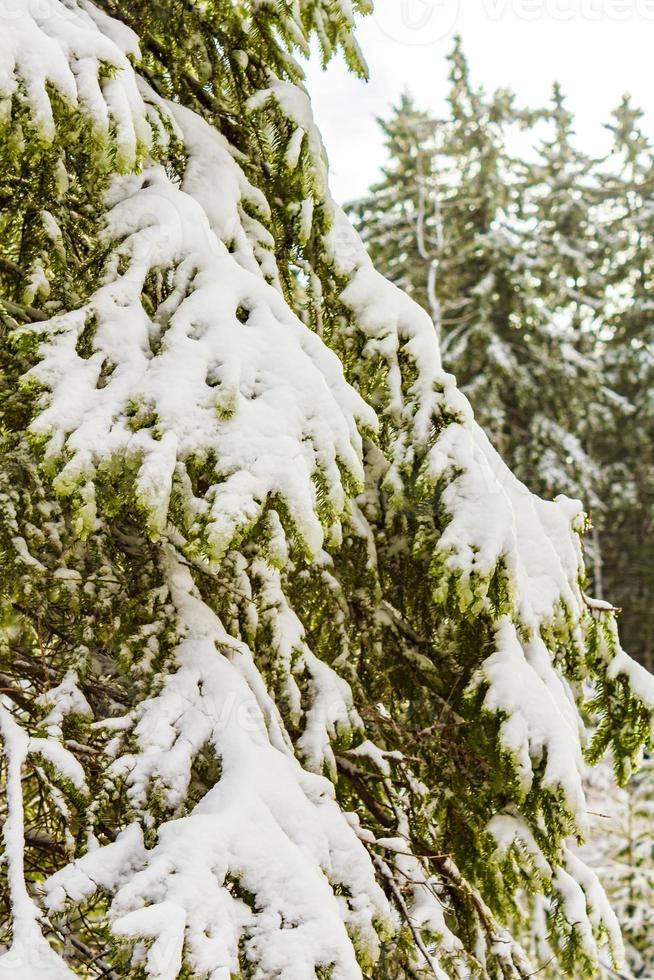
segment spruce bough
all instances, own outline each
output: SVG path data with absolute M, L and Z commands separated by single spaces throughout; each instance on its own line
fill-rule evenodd
M 316 34 L 325 60 L 340 48 L 354 71 L 366 72 L 352 33 L 352 19 L 367 3 L 330 2 L 129 4 L 46 1 L 0 7 L 0 200 L 2 211 L 0 412 L 1 732 L 4 747 L 3 976 L 252 977 L 528 977 L 537 967 L 519 940 L 541 894 L 560 968 L 591 976 L 602 941 L 620 958 L 620 934 L 601 887 L 570 846 L 587 824 L 583 789 L 584 699 L 589 688 L 602 718 L 590 753 L 612 749 L 623 776 L 650 737 L 654 690 L 650 677 L 620 650 L 611 607 L 586 599 L 578 535 L 585 521 L 575 501 L 539 501 L 510 473 L 474 421 L 468 403 L 442 370 L 431 318 L 374 270 L 355 232 L 329 196 L 325 156 L 296 59 Z

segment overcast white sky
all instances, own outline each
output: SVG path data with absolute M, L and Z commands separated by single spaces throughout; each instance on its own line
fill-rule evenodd
M 309 65 L 308 84 L 331 163 L 333 193 L 341 203 L 363 193 L 375 177 L 385 157 L 375 116 L 384 115 L 403 89 L 408 89 L 422 107 L 440 109 L 446 88 L 446 55 L 451 48 L 454 33 L 460 32 L 475 81 L 491 89 L 503 84 L 515 91 L 521 103 L 536 106 L 545 103 L 555 80 L 560 81 L 577 116 L 577 131 L 584 150 L 601 153 L 607 142 L 602 126 L 625 91 L 646 111 L 647 130 L 654 138 L 654 0 L 376 0 L 374 14 L 360 21 L 358 37 L 371 71 L 368 84 L 352 78 L 340 61 L 334 61 L 324 73 L 316 62 Z

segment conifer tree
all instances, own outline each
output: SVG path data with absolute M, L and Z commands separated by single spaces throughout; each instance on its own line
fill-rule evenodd
M 405 92 L 387 120 L 377 119 L 385 138 L 388 160 L 382 171 L 382 178 L 370 190 L 370 194 L 348 206 L 349 213 L 353 216 L 375 266 L 384 270 L 385 275 L 426 310 L 434 312 L 436 274 L 441 262 L 443 217 L 440 207 L 445 192 L 439 181 L 435 166 L 439 143 L 439 121 L 417 107 L 412 97 Z
M 642 113 L 625 96 L 609 127 L 614 139 L 613 151 L 605 169 L 603 192 L 606 203 L 606 224 L 612 231 L 611 302 L 606 322 L 605 372 L 619 399 L 601 435 L 601 450 L 607 506 L 607 525 L 602 535 L 607 592 L 622 609 L 620 620 L 626 647 L 652 671 L 654 667 L 654 648 L 651 640 L 654 629 L 653 597 L 654 569 L 654 464 L 651 449 L 654 433 L 654 411 L 651 395 L 654 385 L 654 310 L 651 297 L 654 273 L 652 254 L 654 246 L 654 185 L 652 178 L 654 154 L 641 126 Z
M 594 431 L 606 421 L 601 413 L 610 411 L 611 391 L 607 392 L 602 368 L 599 327 L 605 304 L 605 255 L 597 207 L 598 197 L 594 184 L 595 162 L 575 146 L 573 117 L 567 108 L 559 84 L 554 85 L 550 107 L 541 115 L 548 132 L 539 144 L 536 161 L 528 167 L 526 205 L 534 229 L 528 246 L 544 327 L 549 343 L 541 344 L 545 370 L 538 379 L 547 388 L 541 424 L 552 429 L 551 442 L 556 448 L 551 460 L 552 470 L 546 481 L 546 490 L 553 494 L 557 488 L 580 495 L 593 508 L 599 504 L 599 472 L 591 451 Z M 538 448 L 538 440 L 530 440 L 528 452 Z M 532 465 L 538 467 L 538 460 L 532 456 Z
M 520 244 L 516 235 L 507 229 L 507 214 L 516 208 L 514 173 L 505 148 L 505 129 L 518 118 L 511 95 L 501 91 L 490 97 L 473 86 L 459 39 L 449 58 L 448 117 L 437 119 L 416 111 L 409 99 L 403 99 L 384 128 L 391 163 L 380 183 L 372 187 L 369 197 L 352 205 L 352 211 L 375 264 L 430 312 L 441 340 L 446 367 L 454 373 L 496 446 L 505 451 L 511 443 L 511 428 L 506 387 L 518 370 L 512 336 L 525 293 L 522 270 L 515 266 Z
M 652 892 L 654 888 L 654 856 L 651 839 L 651 828 L 654 811 L 654 768 L 652 758 L 647 756 L 639 770 L 623 787 L 617 786 L 610 762 L 606 760 L 586 773 L 585 787 L 590 813 L 590 827 L 587 842 L 575 853 L 592 868 L 606 890 L 611 906 L 620 924 L 625 951 L 625 962 L 623 968 L 617 968 L 606 955 L 601 954 L 596 975 L 604 980 L 630 980 L 650 978 L 654 972 L 654 910 L 652 906 Z M 547 899 L 539 898 L 535 901 L 530 932 L 526 945 L 543 966 L 540 975 L 546 980 L 557 980 L 561 975 L 556 955 L 550 946 L 547 922 Z
M 382 181 L 371 189 L 370 196 L 351 208 L 376 266 L 430 310 L 441 337 L 444 361 L 471 400 L 476 416 L 520 478 L 536 491 L 549 496 L 559 492 L 580 496 L 594 507 L 599 503 L 597 469 L 591 454 L 589 427 L 600 417 L 607 398 L 597 360 L 592 325 L 602 299 L 601 261 L 605 260 L 593 220 L 596 198 L 584 192 L 591 162 L 573 146 L 572 119 L 556 86 L 551 108 L 537 113 L 517 109 L 510 94 L 500 91 L 491 96 L 474 87 L 459 40 L 451 56 L 449 117 L 435 121 L 420 113 L 404 98 L 385 128 L 391 162 Z M 538 124 L 549 128 L 536 160 L 527 164 L 511 156 L 506 148 L 516 129 Z
M 654 761 L 651 756 L 646 758 L 639 772 L 622 789 L 616 785 L 610 766 L 604 763 L 589 773 L 588 800 L 593 811 L 589 840 L 582 853 L 601 879 L 621 925 L 626 955 L 626 970 L 632 977 L 647 978 L 654 975 L 654 907 L 651 900 L 654 887 L 654 856 L 651 831 L 654 814 Z M 601 962 L 601 975 L 609 980 L 617 974 L 609 963 Z
M 651 736 L 654 682 L 620 650 L 611 608 L 585 599 L 579 536 L 585 519 L 572 500 L 543 501 L 531 494 L 501 462 L 441 363 L 431 318 L 375 270 L 357 236 L 329 196 L 325 156 L 296 58 L 317 35 L 325 60 L 340 48 L 354 71 L 366 71 L 351 30 L 362 2 L 227 3 L 180 0 L 166 4 L 21 0 L 0 9 L 1 299 L 0 733 L 3 744 L 3 976 L 34 980 L 76 976 L 253 978 L 528 977 L 536 970 L 518 941 L 527 915 L 521 896 L 551 898 L 550 944 L 564 974 L 593 977 L 602 941 L 620 958 L 620 932 L 597 879 L 570 849 L 588 822 L 582 782 L 586 689 L 603 716 L 593 741 L 593 758 L 611 747 L 622 778 Z

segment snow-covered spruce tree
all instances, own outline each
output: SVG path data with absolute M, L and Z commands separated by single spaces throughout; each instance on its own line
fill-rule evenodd
M 540 329 L 526 329 L 525 346 L 531 349 L 534 339 L 541 366 L 535 370 L 543 395 L 542 408 L 531 437 L 519 449 L 521 470 L 542 470 L 544 488 L 551 494 L 557 488 L 578 494 L 594 508 L 598 503 L 599 470 L 591 455 L 594 431 L 607 423 L 604 417 L 610 411 L 611 393 L 602 382 L 598 325 L 605 302 L 604 249 L 596 213 L 597 201 L 594 184 L 595 162 L 575 146 L 573 115 L 568 111 L 559 85 L 554 85 L 550 106 L 540 114 L 549 132 L 539 143 L 536 161 L 528 166 L 524 202 L 525 219 L 532 229 L 527 248 L 529 269 L 539 311 Z
M 633 977 L 648 978 L 654 976 L 654 907 L 652 901 L 654 890 L 654 849 L 652 845 L 652 823 L 654 819 L 654 761 L 651 756 L 646 758 L 638 773 L 622 789 L 616 785 L 610 765 L 605 762 L 588 773 L 587 797 L 591 811 L 591 827 L 588 842 L 580 852 L 599 876 L 608 894 L 612 906 L 621 924 L 625 950 L 626 972 Z M 601 975 L 609 980 L 617 975 L 609 963 L 601 962 Z
M 317 33 L 325 58 L 338 46 L 362 73 L 347 2 L 91 4 L 23 1 L 0 7 L 2 289 L 0 730 L 3 743 L 3 943 L 0 976 L 205 978 L 526 977 L 534 971 L 516 938 L 522 926 L 518 896 L 551 895 L 551 941 L 565 975 L 593 975 L 598 946 L 607 936 L 619 958 L 617 925 L 595 876 L 569 850 L 584 826 L 582 683 L 593 685 L 604 716 L 595 741 L 596 755 L 611 744 L 622 775 L 650 735 L 654 694 L 649 677 L 619 649 L 611 609 L 584 599 L 577 503 L 539 501 L 502 464 L 442 366 L 428 315 L 375 271 L 355 233 L 329 197 L 324 153 L 294 56 Z
M 518 449 L 520 469 L 540 468 L 544 476 L 544 489 L 550 494 L 557 487 L 582 498 L 592 509 L 594 527 L 589 549 L 589 562 L 595 595 L 603 594 L 601 543 L 606 518 L 605 484 L 597 442 L 605 439 L 623 402 L 612 388 L 605 362 L 605 322 L 614 253 L 612 235 L 606 223 L 607 202 L 599 180 L 598 162 L 581 151 L 575 142 L 574 119 L 567 107 L 560 86 L 555 83 L 549 108 L 543 114 L 548 132 L 538 145 L 537 160 L 528 166 L 525 208 L 535 228 L 529 245 L 530 265 L 550 342 L 538 380 L 548 408 L 537 422 L 544 430 L 542 439 L 532 438 Z M 551 449 L 540 457 L 540 446 L 549 442 Z
M 592 263 L 603 258 L 589 215 L 597 198 L 580 193 L 590 165 L 572 144 L 571 120 L 557 88 L 551 109 L 535 112 L 517 110 L 510 95 L 501 91 L 490 96 L 473 86 L 467 63 L 458 40 L 451 57 L 449 115 L 436 121 L 421 113 L 405 97 L 384 125 L 390 162 L 381 181 L 351 209 L 375 265 L 431 312 L 439 333 L 445 366 L 454 373 L 482 425 L 518 476 L 537 492 L 550 496 L 562 490 L 597 505 L 597 471 L 587 446 L 590 422 L 597 424 L 605 398 L 600 369 L 588 338 L 601 296 L 600 281 Z M 527 164 L 511 156 L 507 149 L 517 127 L 527 128 L 537 122 L 550 128 L 536 158 Z M 587 280 L 595 291 L 592 306 L 583 291 Z
M 640 127 L 642 114 L 626 97 L 613 115 L 609 128 L 613 136 L 613 151 L 606 163 L 602 189 L 607 227 L 611 232 L 611 303 L 606 320 L 604 368 L 609 384 L 619 397 L 608 423 L 595 435 L 603 465 L 607 519 L 601 535 L 607 593 L 622 608 L 621 623 L 626 644 L 635 657 L 654 671 L 654 614 L 653 610 L 654 566 L 654 466 L 651 449 L 654 432 L 654 408 L 651 397 L 654 384 L 654 308 L 651 297 L 654 280 L 654 185 L 652 181 L 653 149 Z
M 388 158 L 380 180 L 371 187 L 367 195 L 347 206 L 376 268 L 426 310 L 430 310 L 437 323 L 441 318 L 437 289 L 440 294 L 444 259 L 444 220 L 442 208 L 447 192 L 443 185 L 444 177 L 437 172 L 440 125 L 438 120 L 417 107 L 412 97 L 404 93 L 386 121 L 380 117 L 377 121 L 383 133 Z
M 590 827 L 586 842 L 575 852 L 597 875 L 608 896 L 612 908 L 620 924 L 625 953 L 625 965 L 618 969 L 605 954 L 600 956 L 596 975 L 604 980 L 649 980 L 654 974 L 654 909 L 652 905 L 654 886 L 654 851 L 651 831 L 654 814 L 654 767 L 652 758 L 647 755 L 637 773 L 622 787 L 616 783 L 610 759 L 605 759 L 598 765 L 588 769 L 584 783 L 590 818 Z M 530 932 L 524 943 L 543 966 L 539 974 L 546 980 L 559 980 L 561 973 L 556 955 L 549 943 L 549 932 L 546 914 L 547 899 L 539 898 L 535 900 Z
M 518 427 L 521 442 L 525 435 L 513 390 L 526 388 L 528 378 L 516 381 L 522 367 L 515 351 L 523 304 L 529 303 L 529 290 L 520 261 L 522 242 L 508 224 L 508 214 L 515 215 L 517 200 L 516 175 L 506 149 L 506 130 L 518 117 L 510 94 L 501 91 L 490 97 L 473 85 L 459 39 L 450 55 L 448 116 L 438 119 L 418 111 L 406 96 L 383 125 L 389 159 L 382 180 L 371 188 L 369 195 L 350 208 L 376 267 L 430 311 L 441 341 L 445 362 L 471 400 L 479 420 L 505 455 L 509 455 Z

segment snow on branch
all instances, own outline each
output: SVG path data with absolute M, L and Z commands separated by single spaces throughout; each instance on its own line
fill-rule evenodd
M 162 533 L 168 520 L 173 488 L 181 502 L 183 529 L 211 559 L 220 559 L 232 542 L 256 523 L 270 498 L 281 500 L 300 540 L 311 554 L 322 546 L 325 528 L 335 534 L 349 492 L 363 483 L 360 427 L 375 429 L 375 414 L 345 381 L 338 359 L 296 318 L 274 287 L 266 282 L 242 222 L 241 192 L 248 184 L 220 140 L 206 124 L 177 109 L 178 120 L 189 128 L 191 160 L 186 184 L 178 189 L 161 166 L 148 166 L 139 175 L 116 180 L 106 234 L 107 244 L 114 244 L 104 282 L 85 306 L 36 327 L 41 361 L 25 379 L 40 384 L 51 393 L 30 431 L 47 440 L 46 459 L 65 462 L 54 484 L 59 491 L 79 499 L 80 528 L 90 529 L 95 518 L 95 481 L 110 482 L 118 464 L 133 471 L 136 494 L 154 534 Z M 143 291 L 151 275 L 161 280 L 162 300 L 152 313 L 143 306 Z M 192 477 L 201 468 L 208 479 L 204 493 L 194 491 Z M 220 206 L 209 189 L 221 185 Z M 90 352 L 80 351 L 81 342 L 88 336 Z
M 137 753 L 121 753 L 113 766 L 116 775 L 124 772 L 133 806 L 147 818 L 147 797 L 154 781 L 170 807 L 186 799 L 193 756 L 210 743 L 220 761 L 221 779 L 187 816 L 159 825 L 155 847 L 146 848 L 137 824 L 125 833 L 121 841 L 93 851 L 52 877 L 47 884 L 47 907 L 54 912 L 68 897 L 78 901 L 94 893 L 99 884 L 116 892 L 110 911 L 116 935 L 149 937 L 154 942 L 141 952 L 149 975 L 174 980 L 181 968 L 182 949 L 198 976 L 220 967 L 235 975 L 239 970 L 241 946 L 245 938 L 248 959 L 257 963 L 262 975 L 311 977 L 319 967 L 333 966 L 336 977 L 360 976 L 348 931 L 368 960 L 374 960 L 378 942 L 375 929 L 392 915 L 362 846 L 336 802 L 330 781 L 301 769 L 285 739 L 279 717 L 246 648 L 234 649 L 234 642 L 198 595 L 189 571 L 170 547 L 167 551 L 168 581 L 177 616 L 180 639 L 172 669 L 159 694 L 141 703 L 134 719 Z M 343 897 L 337 900 L 332 889 L 342 890 Z

